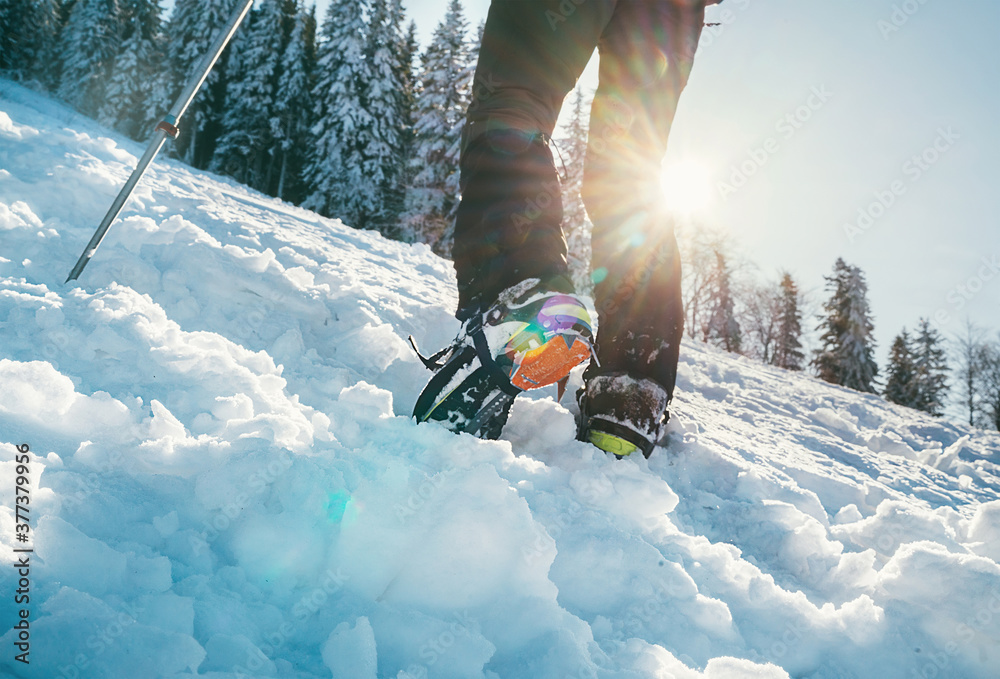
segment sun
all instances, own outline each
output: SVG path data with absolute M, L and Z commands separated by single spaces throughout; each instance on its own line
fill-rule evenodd
M 664 163 L 661 172 L 661 194 L 664 207 L 670 212 L 686 216 L 706 210 L 712 196 L 712 187 L 710 173 L 706 165 L 696 160 L 683 159 Z

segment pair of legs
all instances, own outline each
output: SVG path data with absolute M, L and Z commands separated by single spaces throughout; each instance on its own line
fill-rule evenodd
M 462 164 L 463 201 L 456 221 L 454 255 L 460 295 L 458 316 L 464 321 L 494 301 L 502 290 L 530 277 L 559 281 L 567 272 L 566 244 L 561 230 L 562 210 L 556 167 L 549 144 L 564 98 L 572 91 L 596 47 L 600 53 L 600 83 L 593 103 L 584 184 L 584 201 L 593 224 L 593 262 L 599 318 L 598 363 L 592 362 L 586 378 L 616 373 L 654 381 L 672 396 L 683 326 L 680 264 L 676 240 L 660 201 L 660 167 L 679 96 L 687 81 L 703 23 L 705 0 L 493 0 L 485 27 L 463 145 Z

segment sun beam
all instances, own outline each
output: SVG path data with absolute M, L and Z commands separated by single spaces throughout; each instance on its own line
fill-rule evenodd
M 664 206 L 669 212 L 682 215 L 689 215 L 702 211 L 707 207 L 712 195 L 712 185 L 708 168 L 702 163 L 695 160 L 685 159 L 664 164 L 661 173 L 661 193 Z

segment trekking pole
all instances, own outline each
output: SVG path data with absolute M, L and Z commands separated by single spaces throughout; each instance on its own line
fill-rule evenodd
M 249 11 L 254 0 L 240 0 L 239 5 L 233 13 L 227 26 L 220 32 L 169 112 L 156 127 L 148 146 L 137 166 L 116 198 L 65 282 L 76 280 L 95 253 L 113 222 L 120 213 L 135 187 L 159 152 L 168 137 L 177 139 L 179 121 L 191 103 L 222 53 Z

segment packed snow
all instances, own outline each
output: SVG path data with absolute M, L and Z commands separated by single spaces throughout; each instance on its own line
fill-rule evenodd
M 484 442 L 408 418 L 428 374 L 405 342 L 410 333 L 429 351 L 445 345 L 457 332 L 453 270 L 427 248 L 386 241 L 168 160 L 159 160 L 77 284 L 62 283 L 143 148 L 14 84 L 0 80 L 0 551 L 0 674 L 19 677 L 163 677 L 636 679 L 997 677 L 1000 659 L 1000 437 L 933 418 L 863 395 L 690 343 L 684 345 L 668 443 L 649 459 L 616 460 L 575 439 L 574 404 L 546 389 L 517 401 L 502 441 Z M 31 449 L 29 542 L 16 542 L 17 445 Z M 28 545 L 30 603 L 15 603 L 19 561 Z M 29 610 L 30 666 L 18 661 L 19 610 Z

